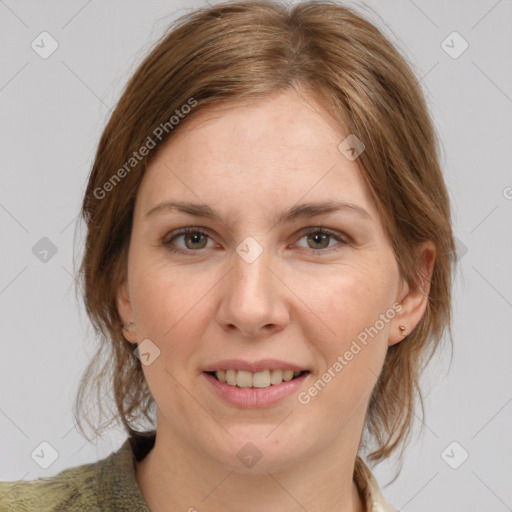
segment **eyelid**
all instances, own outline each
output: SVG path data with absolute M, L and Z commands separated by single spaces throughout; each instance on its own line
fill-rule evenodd
M 309 227 L 299 230 L 298 234 L 303 236 L 312 233 L 322 233 L 327 234 L 335 238 L 337 238 L 348 243 L 348 236 L 341 232 L 336 230 L 330 229 L 319 225 L 317 226 L 313 226 Z

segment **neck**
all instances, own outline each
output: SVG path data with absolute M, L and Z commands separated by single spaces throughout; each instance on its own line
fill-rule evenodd
M 339 447 L 329 447 L 328 453 L 317 453 L 283 469 L 267 471 L 257 474 L 237 473 L 221 465 L 206 454 L 200 452 L 171 430 L 159 430 L 154 447 L 144 459 L 137 464 L 136 478 L 146 502 L 152 512 L 169 512 L 175 510 L 221 512 L 232 509 L 234 504 L 248 512 L 267 510 L 279 510 L 283 512 L 341 512 L 367 512 L 353 478 L 353 474 L 357 448 L 350 453 L 345 447 L 351 443 L 338 443 Z

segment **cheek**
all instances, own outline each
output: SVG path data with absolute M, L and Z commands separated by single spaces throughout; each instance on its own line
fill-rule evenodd
M 316 287 L 303 288 L 303 296 L 307 298 L 307 303 L 312 311 L 316 316 L 316 321 L 312 319 L 312 328 L 316 329 L 318 336 L 318 327 L 324 334 L 323 339 L 334 349 L 340 350 L 362 332 L 374 325 L 377 320 L 392 306 L 393 299 L 392 272 L 384 272 L 380 265 L 369 263 L 365 265 L 339 267 L 316 281 Z M 381 331 L 387 331 L 378 324 Z
M 148 257 L 133 275 L 133 291 L 135 295 L 135 305 L 139 327 L 138 335 L 141 340 L 147 338 L 151 339 L 160 349 L 159 366 L 164 367 L 174 374 L 176 370 L 183 370 L 183 361 L 194 361 L 194 355 L 198 348 L 197 341 L 201 339 L 204 330 L 214 314 L 212 302 L 208 299 L 214 291 L 215 286 L 219 281 L 219 276 L 206 272 L 199 274 L 186 272 L 178 266 L 159 261 L 151 262 Z M 157 378 L 157 368 L 152 365 L 145 368 L 148 377 Z M 163 373 L 158 379 L 167 377 Z
M 146 259 L 140 258 L 141 264 L 137 267 L 134 261 L 133 288 L 136 300 L 136 309 L 142 325 L 154 335 L 161 335 L 174 329 L 181 323 L 189 322 L 194 313 L 195 308 L 200 305 L 201 298 L 205 297 L 211 285 L 207 276 L 200 279 L 191 278 L 190 274 L 184 274 L 179 267 L 162 263 L 161 259 L 153 261 Z
M 306 335 L 320 355 L 320 372 L 302 397 L 304 401 L 310 400 L 323 410 L 327 421 L 337 425 L 351 417 L 362 407 L 366 407 L 368 400 L 380 374 L 387 350 L 387 341 L 391 316 L 385 321 L 380 320 L 382 315 L 390 310 L 387 294 L 378 292 L 380 285 L 371 286 L 368 280 L 353 278 L 346 277 L 330 284 L 329 293 L 318 293 L 315 298 L 319 320 L 313 316 L 308 328 L 302 323 L 302 329 L 308 331 Z
M 309 289 L 307 297 L 315 314 L 308 325 L 302 324 L 303 330 L 307 329 L 307 338 L 311 340 L 320 354 L 323 370 L 318 377 L 320 381 L 312 391 L 329 388 L 318 394 L 319 404 L 324 403 L 329 411 L 344 411 L 348 414 L 354 411 L 368 400 L 382 367 L 388 347 L 387 343 L 390 321 L 394 317 L 393 302 L 393 268 L 390 263 L 386 273 L 377 260 L 364 264 L 340 267 L 327 278 L 317 281 L 321 286 Z M 332 421 L 338 421 L 335 412 Z

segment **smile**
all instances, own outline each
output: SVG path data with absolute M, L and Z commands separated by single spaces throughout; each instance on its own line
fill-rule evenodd
M 241 370 L 229 369 L 227 370 L 220 370 L 213 372 L 207 372 L 211 375 L 215 377 L 218 381 L 234 387 L 247 388 L 253 388 L 262 389 L 281 384 L 281 383 L 291 381 L 307 371 L 274 369 L 255 372 Z
M 203 372 L 201 375 L 205 378 L 206 384 L 213 394 L 223 402 L 241 409 L 247 409 L 269 407 L 278 403 L 300 391 L 305 381 L 310 375 L 310 371 L 298 371 L 298 375 L 294 375 L 294 370 L 275 370 L 271 371 L 265 370 L 253 373 L 239 370 L 235 370 Z M 266 385 L 273 371 L 274 382 L 279 379 L 280 383 Z M 221 381 L 217 376 L 220 371 L 220 377 L 229 378 L 233 384 Z M 237 385 L 239 377 L 241 383 L 246 387 Z M 261 387 L 254 386 L 254 379 Z M 284 379 L 290 377 L 289 371 L 293 373 L 289 380 Z M 257 374 L 264 374 L 262 377 Z

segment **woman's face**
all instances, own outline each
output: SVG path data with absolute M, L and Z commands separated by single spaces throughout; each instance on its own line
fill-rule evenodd
M 403 339 L 398 324 L 406 324 L 408 333 L 420 319 L 421 313 L 399 304 L 409 291 L 399 277 L 397 263 L 355 159 L 349 159 L 338 147 L 346 137 L 313 100 L 289 91 L 249 107 L 237 107 L 222 113 L 200 112 L 164 146 L 149 167 L 137 195 L 129 253 L 127 278 L 117 298 L 122 320 L 136 323 L 124 336 L 141 344 L 144 375 L 158 407 L 158 432 L 171 437 L 210 460 L 240 472 L 272 470 L 303 462 L 318 453 L 353 454 L 357 451 L 369 399 L 389 346 Z M 206 371 L 223 370 L 231 384 L 222 383 Z M 166 202 L 194 204 L 185 208 L 164 207 Z M 288 369 L 306 371 L 290 382 Z M 335 205 L 327 208 L 309 205 Z

